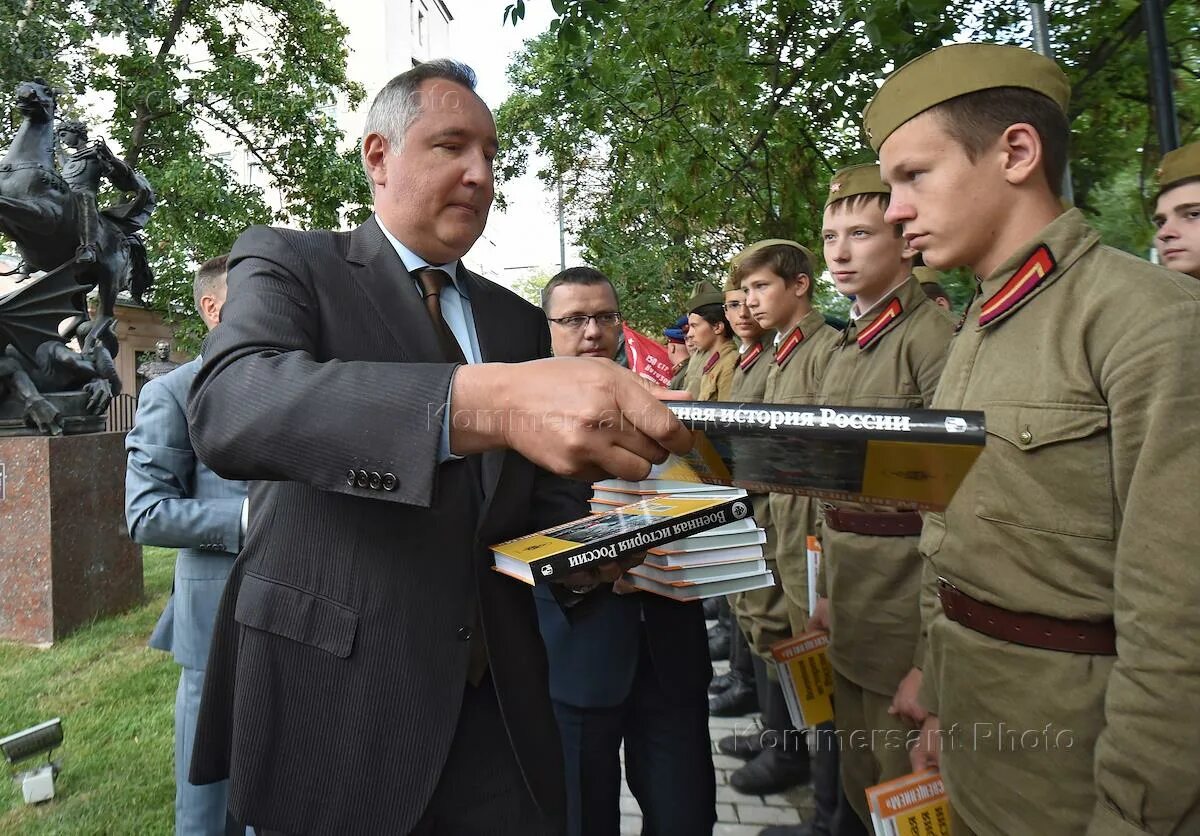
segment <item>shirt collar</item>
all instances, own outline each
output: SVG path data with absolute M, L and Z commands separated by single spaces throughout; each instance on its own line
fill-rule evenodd
M 376 214 L 375 219 L 381 230 L 400 258 L 408 272 L 412 274 L 425 267 L 432 267 L 443 271 L 450 277 L 457 291 L 464 296 L 468 296 L 465 284 L 459 281 L 458 274 L 459 259 L 445 264 L 436 264 L 432 265 L 412 251 L 396 238 L 386 227 Z
M 858 304 L 857 300 L 852 304 L 849 312 L 852 319 L 856 322 L 863 319 L 869 318 L 880 312 L 895 294 L 897 290 L 905 285 L 910 278 L 907 276 L 889 289 L 868 311 L 858 312 Z

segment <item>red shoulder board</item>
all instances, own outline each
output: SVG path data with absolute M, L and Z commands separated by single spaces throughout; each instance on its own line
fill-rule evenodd
M 984 326 L 1011 310 L 1038 287 L 1043 280 L 1055 270 L 1056 262 L 1048 247 L 1042 243 L 1034 252 L 1026 262 L 1021 266 L 1001 289 L 983 304 L 979 317 L 979 325 Z
M 714 367 L 720 358 L 720 351 L 715 351 L 706 363 L 702 371 L 706 373 Z
M 753 347 L 746 352 L 739 362 L 739 368 L 744 372 L 748 372 L 763 352 L 763 347 L 762 343 L 756 343 Z
M 880 314 L 866 327 L 857 335 L 857 342 L 860 349 L 866 349 L 895 323 L 903 311 L 900 301 L 894 298 Z
M 798 326 L 792 330 L 788 336 L 777 348 L 775 352 L 775 361 L 776 365 L 782 368 L 796 348 L 802 343 L 805 337 Z

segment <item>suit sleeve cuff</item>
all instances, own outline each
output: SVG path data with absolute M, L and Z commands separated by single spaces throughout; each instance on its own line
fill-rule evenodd
M 452 375 L 447 393 L 445 404 L 443 408 L 442 427 L 438 445 L 438 464 L 463 458 L 452 453 L 450 445 L 452 406 L 452 397 L 454 376 Z M 458 373 L 456 366 L 454 374 Z

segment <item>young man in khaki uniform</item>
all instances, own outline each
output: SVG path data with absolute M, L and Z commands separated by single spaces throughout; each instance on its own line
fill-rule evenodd
M 696 286 L 694 295 L 688 304 L 688 314 L 689 334 L 700 350 L 706 352 L 706 358 L 701 368 L 700 385 L 695 397 L 700 401 L 728 401 L 734 370 L 738 360 L 738 345 L 724 311 L 724 296 L 711 282 L 701 281 Z
M 924 648 L 918 648 L 922 562 L 918 549 L 922 518 L 916 511 L 845 502 L 821 503 L 823 561 L 818 586 L 819 598 L 808 627 L 830 631 L 829 655 L 835 678 L 835 722 L 840 742 L 841 775 L 847 799 L 866 826 L 871 824 L 865 789 L 909 773 L 907 735 L 926 719 L 916 697 Z M 898 227 L 884 221 L 889 194 L 876 165 L 860 165 L 838 171 L 832 178 L 825 207 L 822 232 L 825 261 L 839 293 L 855 298 L 847 328 L 839 337 L 820 381 L 816 404 L 899 409 L 926 409 L 932 400 L 953 331 L 953 318 L 929 299 L 912 270 L 912 255 Z
M 1200 283 L 1103 246 L 1078 210 L 1063 211 L 1058 193 L 1067 156 L 1069 84 L 1054 61 L 1018 47 L 961 43 L 940 48 L 904 66 L 886 81 L 864 113 L 865 128 L 892 191 L 886 219 L 903 225 L 905 238 L 936 270 L 968 265 L 981 283 L 953 341 L 932 406 L 985 411 L 989 442 L 945 512 L 926 515 L 920 547 L 941 599 L 923 598 L 927 644 L 920 701 L 931 713 L 913 765 L 940 764 L 957 818 L 954 834 L 1165 834 L 1200 832 L 1200 785 L 1193 768 L 1200 745 L 1200 573 L 1197 568 L 1200 517 L 1194 508 L 1200 414 Z
M 789 636 L 785 611 L 781 625 L 772 616 L 773 605 L 781 594 L 776 587 L 730 595 L 728 600 L 735 622 L 730 644 L 730 671 L 715 678 L 710 686 L 710 711 L 717 716 L 738 716 L 757 706 L 765 708 L 765 683 L 755 673 L 764 666 L 754 660 L 769 654 L 769 644 Z M 724 307 L 726 318 L 739 341 L 737 362 L 733 370 L 728 400 L 735 403 L 760 403 L 765 389 L 774 333 L 763 329 L 749 313 L 742 290 L 727 283 L 724 293 Z M 719 751 L 737 757 L 752 758 L 762 751 L 762 734 L 732 734 L 718 741 Z M 755 522 L 767 533 L 763 551 L 769 568 L 774 571 L 774 534 L 770 519 L 766 493 L 752 496 Z
M 710 281 L 700 281 L 696 285 L 692 296 L 686 304 L 688 323 L 685 327 L 685 342 L 691 354 L 684 375 L 684 389 L 689 392 L 693 400 L 698 400 L 705 370 L 711 358 L 712 351 L 701 347 L 696 341 L 696 336 L 690 326 L 690 316 L 692 311 L 706 304 L 723 304 L 723 296 Z
M 767 403 L 813 404 L 820 379 L 840 332 L 825 323 L 823 314 L 812 305 L 813 276 L 816 260 L 811 252 L 796 242 L 771 239 L 756 244 L 743 253 L 735 270 L 734 279 L 746 293 L 748 308 L 760 325 L 777 331 L 774 354 L 763 399 Z M 813 508 L 809 498 L 788 494 L 770 494 L 771 519 L 776 528 L 778 568 L 787 603 L 792 634 L 805 631 L 808 617 L 807 537 L 815 532 Z
M 1200 280 L 1200 142 L 1195 142 L 1165 154 L 1158 172 L 1159 191 L 1153 220 L 1157 229 L 1155 241 L 1162 265 Z
M 775 332 L 762 327 L 750 313 L 745 292 L 730 282 L 725 289 L 725 313 L 741 343 L 728 400 L 737 403 L 762 403 L 765 394 L 774 346 Z M 769 658 L 771 645 L 790 636 L 790 629 L 779 586 L 731 596 L 735 614 L 749 641 L 751 649 L 760 658 Z M 769 568 L 776 572 L 774 556 L 774 530 L 770 515 L 767 494 L 753 496 L 755 521 L 768 532 L 763 549 Z M 735 257 L 732 264 L 736 267 L 740 257 Z
M 807 249 L 793 241 L 771 239 L 752 245 L 736 257 L 731 284 L 745 291 L 746 307 L 762 329 L 777 331 L 762 400 L 766 403 L 811 403 L 818 379 L 838 332 L 826 324 L 821 313 L 811 305 L 815 259 Z M 780 585 L 761 605 L 757 623 L 765 629 L 756 644 L 760 652 L 774 642 L 800 632 L 807 617 L 807 536 L 812 532 L 810 503 L 805 497 L 771 494 L 767 497 L 768 514 L 775 532 L 773 553 Z M 730 783 L 742 792 L 774 792 L 780 786 L 809 779 L 808 750 L 802 736 L 791 727 L 781 690 L 775 684 L 764 707 L 764 724 L 785 745 L 768 748 L 731 776 Z

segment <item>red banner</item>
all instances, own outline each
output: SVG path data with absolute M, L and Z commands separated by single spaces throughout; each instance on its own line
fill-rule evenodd
M 668 386 L 672 377 L 672 366 L 666 348 L 661 344 L 624 324 L 623 328 L 626 354 L 629 368 L 644 378 L 660 386 Z

